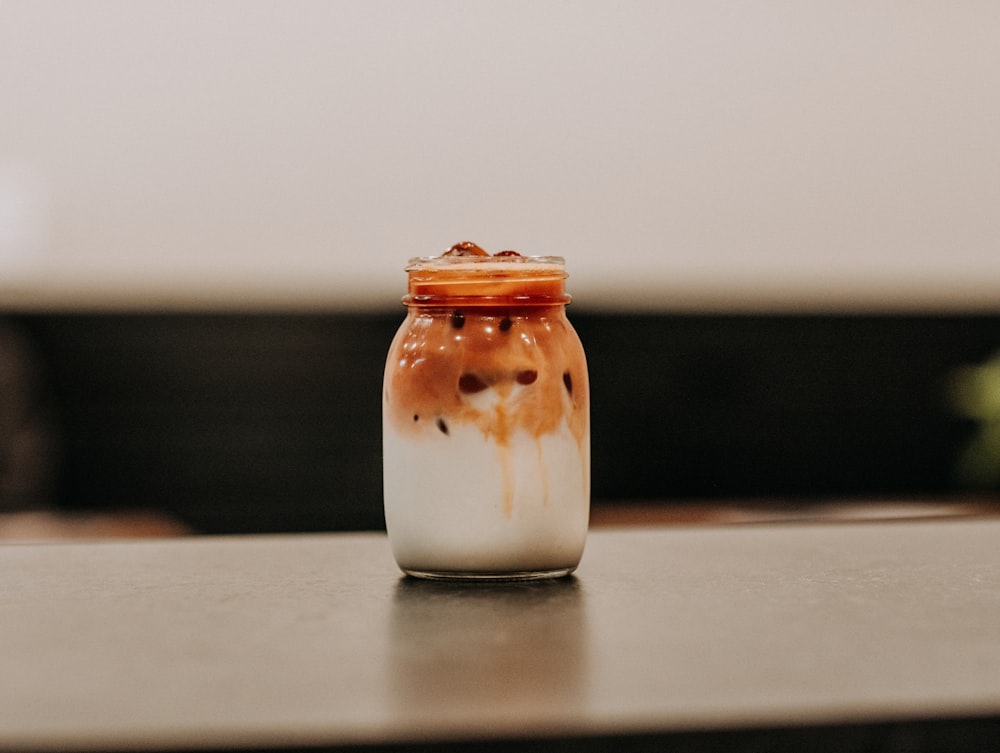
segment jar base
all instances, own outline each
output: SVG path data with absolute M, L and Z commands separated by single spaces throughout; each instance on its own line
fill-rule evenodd
M 482 582 L 530 581 L 562 578 L 574 573 L 576 566 L 545 570 L 539 570 L 500 572 L 424 571 L 405 568 L 401 568 L 406 575 L 420 579 L 442 581 Z

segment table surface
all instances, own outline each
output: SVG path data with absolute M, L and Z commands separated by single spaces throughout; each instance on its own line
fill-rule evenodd
M 382 534 L 349 534 L 191 538 L 95 543 L 7 544 L 0 548 L 0 749 L 140 749 L 376 745 L 411 742 L 646 735 L 932 719 L 1000 717 L 1000 519 L 602 529 L 592 532 L 577 576 L 547 583 L 472 585 L 420 582 L 399 575 Z

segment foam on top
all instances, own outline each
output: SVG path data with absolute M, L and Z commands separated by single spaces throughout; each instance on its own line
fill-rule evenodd
M 441 256 L 412 258 L 406 269 L 409 275 L 409 292 L 404 301 L 409 304 L 447 303 L 453 305 L 480 305 L 503 302 L 512 305 L 517 302 L 533 305 L 565 304 L 570 300 L 565 291 L 564 281 L 567 276 L 562 258 L 553 256 L 524 256 L 514 251 L 502 251 L 492 256 L 472 242 L 463 242 L 453 246 Z
M 415 257 L 410 259 L 406 269 L 412 271 L 429 268 L 439 268 L 453 270 L 464 270 L 480 272 L 508 270 L 516 270 L 520 274 L 531 271 L 548 271 L 561 270 L 564 265 L 564 258 L 556 256 L 526 256 L 512 250 L 503 250 L 491 255 L 472 241 L 464 241 L 454 245 L 442 254 L 438 256 Z

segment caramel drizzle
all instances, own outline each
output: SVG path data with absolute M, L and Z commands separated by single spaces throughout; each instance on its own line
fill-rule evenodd
M 428 430 L 449 434 L 453 424 L 471 424 L 496 444 L 504 470 L 504 514 L 512 513 L 514 477 L 509 451 L 513 434 L 521 428 L 539 443 L 538 455 L 541 460 L 540 437 L 557 431 L 564 418 L 583 453 L 588 423 L 587 375 L 583 350 L 561 307 L 524 310 L 503 308 L 458 310 L 412 309 L 391 347 L 386 382 L 387 416 L 396 430 L 415 437 Z M 539 463 L 547 495 L 548 483 L 543 463 Z

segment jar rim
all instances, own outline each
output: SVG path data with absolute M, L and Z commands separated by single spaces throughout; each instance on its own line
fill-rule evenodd
M 469 268 L 494 267 L 501 269 L 511 265 L 552 267 L 561 269 L 565 267 L 565 259 L 560 256 L 549 255 L 529 256 L 522 255 L 494 256 L 459 256 L 417 256 L 409 259 L 404 271 L 413 271 L 429 268 L 442 268 L 459 269 L 465 267 Z

